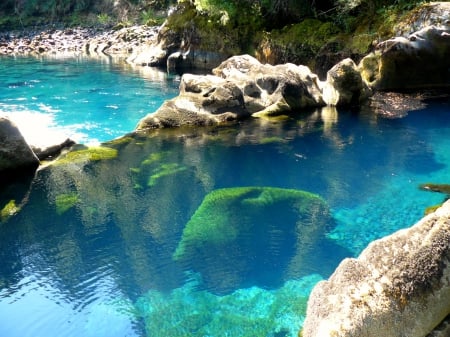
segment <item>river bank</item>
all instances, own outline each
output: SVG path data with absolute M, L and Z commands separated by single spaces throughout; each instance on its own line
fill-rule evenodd
M 137 25 L 139 26 L 124 27 L 119 29 L 93 28 L 84 28 L 80 27 L 70 28 L 57 28 L 49 26 L 45 26 L 36 28 L 25 28 L 21 30 L 0 33 L 0 55 L 24 55 L 33 56 L 52 55 L 63 56 L 69 54 L 73 54 L 77 55 L 82 54 L 99 54 L 123 57 L 125 58 L 134 52 L 138 52 L 143 46 L 151 44 L 155 41 L 159 27 L 153 26 Z

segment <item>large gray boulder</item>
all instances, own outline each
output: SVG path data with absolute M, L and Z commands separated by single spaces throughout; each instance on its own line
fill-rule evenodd
M 143 129 L 189 125 L 209 125 L 247 118 L 251 116 L 258 117 L 266 115 L 276 115 L 293 112 L 303 109 L 326 105 L 322 97 L 322 85 L 317 76 L 304 66 L 297 66 L 293 64 L 286 64 L 274 66 L 261 63 L 249 55 L 242 55 L 233 57 L 223 62 L 213 70 L 213 75 L 200 75 L 184 74 L 181 80 L 179 95 L 173 99 L 164 103 L 157 111 L 146 116 L 138 123 L 137 130 Z
M 410 228 L 402 230 L 372 243 L 355 259 L 345 259 L 328 280 L 318 283 L 311 293 L 308 304 L 307 313 L 302 333 L 302 337 L 373 337 L 385 336 L 390 337 L 424 337 L 435 330 L 431 336 L 448 336 L 448 322 L 440 324 L 450 312 L 450 200 L 434 213 L 427 216 Z
M 441 26 L 443 27 L 429 26 L 424 28 L 406 37 L 401 36 L 390 39 L 379 44 L 376 51 L 368 55 L 362 59 L 359 65 L 360 72 L 367 83 L 371 86 L 378 90 L 423 89 L 441 87 L 450 87 L 450 36 L 450 26 Z
M 241 119 L 249 116 L 249 113 L 245 106 L 242 93 L 234 83 L 218 77 L 209 75 L 204 76 L 188 74 L 184 74 L 182 78 L 180 86 L 180 92 L 178 96 L 170 100 L 164 102 L 162 106 L 153 114 L 149 114 L 140 121 L 137 127 L 138 130 L 143 129 L 155 128 L 178 127 L 187 125 L 194 126 L 202 126 L 218 124 L 233 120 Z
M 322 86 L 317 75 L 311 72 L 309 68 L 301 65 L 299 66 L 289 63 L 278 65 L 263 64 L 251 56 L 247 55 L 238 56 L 232 57 L 221 63 L 219 67 L 213 69 L 213 74 L 220 77 L 237 84 L 244 96 L 246 106 L 252 115 L 256 116 L 265 115 L 275 115 L 287 111 L 291 111 L 314 107 L 326 105 L 322 98 Z
M 16 125 L 7 118 L 0 117 L 0 176 L 1 176 L 0 180 L 7 180 L 10 176 L 14 176 L 26 171 L 33 172 L 39 165 L 39 160 L 25 140 Z

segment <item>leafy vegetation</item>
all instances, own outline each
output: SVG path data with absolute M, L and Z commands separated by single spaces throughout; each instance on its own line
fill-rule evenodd
M 167 18 L 166 35 L 176 34 L 180 45 L 186 50 L 190 48 L 216 52 L 226 56 L 246 53 L 257 56 L 261 61 L 271 63 L 282 63 L 289 62 L 308 65 L 315 71 L 317 56 L 343 52 L 346 56 L 366 54 L 375 43 L 391 37 L 395 25 L 406 11 L 410 11 L 426 1 L 420 0 L 265 0 L 82 0 L 5 0 L 0 5 L 0 26 L 7 29 L 39 23 L 52 23 L 59 22 L 66 25 L 83 25 L 103 27 L 120 27 L 132 24 L 161 25 Z M 318 65 L 328 61 L 320 59 Z

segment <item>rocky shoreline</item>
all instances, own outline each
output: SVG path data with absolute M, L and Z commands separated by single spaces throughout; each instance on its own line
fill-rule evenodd
M 159 28 L 158 26 L 146 26 L 140 25 L 115 29 L 91 28 L 56 28 L 52 27 L 30 28 L 19 31 L 4 32 L 0 34 L 0 55 L 25 55 L 30 56 L 57 55 L 78 54 L 91 55 L 99 54 L 123 57 L 125 58 L 139 51 L 146 46 L 150 46 L 156 39 Z

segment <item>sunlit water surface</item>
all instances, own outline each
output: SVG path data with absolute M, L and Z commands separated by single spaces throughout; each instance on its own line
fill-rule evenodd
M 418 185 L 425 182 L 450 183 L 450 110 L 448 100 L 438 100 L 400 119 L 385 119 L 369 111 L 337 111 L 331 108 L 301 113 L 298 118 L 275 121 L 253 120 L 232 127 L 198 130 L 176 130 L 105 143 L 99 152 L 107 159 L 99 160 L 87 154 L 40 170 L 31 182 L 12 187 L 1 187 L 0 207 L 4 209 L 12 204 L 22 209 L 13 216 L 2 215 L 0 225 L 0 336 L 109 336 L 296 336 L 303 322 L 308 294 L 318 281 L 328 277 L 344 257 L 357 256 L 371 241 L 413 224 L 422 217 L 425 208 L 443 201 L 444 195 L 419 190 Z M 51 116 L 53 128 L 83 133 L 82 140 L 108 140 L 130 131 L 138 119 L 173 93 L 174 79 L 148 79 L 141 73 L 96 61 L 2 59 L 0 109 L 12 115 L 28 112 Z M 310 228 L 294 227 L 303 221 L 290 213 L 289 204 L 274 201 L 280 195 L 293 189 L 311 192 L 323 198 L 331 213 L 308 211 L 315 220 Z M 223 204 L 233 187 L 271 187 L 271 197 L 262 199 L 254 189 L 248 197 L 226 208 Z M 183 261 L 176 258 L 185 226 L 194 222 L 202 226 L 197 243 L 186 246 L 190 253 Z M 201 203 L 218 191 L 224 195 L 206 208 Z M 232 224 L 241 223 L 253 229 L 237 235 Z M 215 221 L 230 224 L 217 233 L 210 228 Z M 49 91 L 50 79 L 67 78 Z M 10 78 L 3 77 L 5 72 L 18 73 Z M 120 115 L 113 123 L 111 115 Z M 203 247 L 214 247 L 211 253 Z M 318 227 L 325 220 L 326 228 Z
M 77 142 L 91 143 L 113 139 L 133 130 L 140 119 L 148 113 L 156 111 L 164 101 L 178 94 L 179 76 L 168 76 L 164 71 L 147 67 L 133 67 L 123 62 L 117 62 L 106 57 L 99 59 L 93 59 L 81 57 L 54 58 L 44 57 L 40 59 L 19 57 L 15 58 L 7 57 L 0 58 L 0 115 L 8 115 L 20 126 L 25 137 L 32 143 L 38 143 L 48 137 L 59 139 L 63 137 L 70 138 Z

